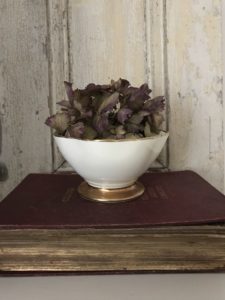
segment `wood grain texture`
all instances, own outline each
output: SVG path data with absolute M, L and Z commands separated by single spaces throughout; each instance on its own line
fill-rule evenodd
M 48 67 L 47 44 L 46 4 L 44 0 L 35 1 L 27 0 L 16 1 L 10 0 L 2 0 L 0 3 L 0 38 L 1 42 L 0 59 L 0 110 L 3 136 L 2 137 L 2 153 L 0 158 L 7 166 L 9 173 L 9 180 L 0 183 L 0 197 L 1 199 L 13 188 L 21 181 L 24 176 L 31 172 L 39 172 L 50 171 L 52 166 L 50 133 L 44 124 L 44 120 L 49 115 L 48 102 L 49 91 L 48 84 Z
M 68 36 L 68 0 L 47 0 L 47 16 L 48 30 L 49 52 L 49 69 L 50 105 L 51 115 L 61 108 L 56 103 L 66 98 L 65 90 L 63 82 L 70 80 L 69 75 L 70 70 L 69 61 Z M 53 164 L 53 168 L 55 169 L 64 161 L 56 146 L 52 136 L 52 142 Z
M 164 24 L 166 15 L 165 8 L 165 0 L 156 0 L 152 1 L 150 0 L 146 0 L 145 12 L 146 32 L 146 41 L 147 63 L 147 73 L 149 84 L 153 91 L 153 96 L 164 95 L 166 94 L 166 82 L 167 78 L 165 78 L 166 72 L 166 61 L 167 57 L 165 54 L 165 46 L 166 42 L 165 37 L 165 33 L 166 29 Z
M 167 227 L 143 229 L 101 230 L 0 230 L 0 272 L 37 272 L 153 272 L 206 272 L 225 271 L 225 255 L 224 251 L 225 243 L 225 233 L 224 226 L 217 226 L 212 225 L 208 226 Z
M 152 97 L 163 95 L 166 97 L 166 109 L 164 115 L 165 120 L 163 124 L 162 123 L 162 128 L 167 131 L 168 129 L 168 117 L 169 97 L 167 97 L 167 88 L 168 84 L 167 71 L 167 59 L 166 46 L 167 42 L 166 37 L 166 0 L 145 0 L 145 15 L 146 37 L 146 73 L 149 85 L 152 90 Z M 164 166 L 168 167 L 169 160 L 168 159 L 168 150 L 166 145 L 160 155 L 158 161 Z
M 137 85 L 141 84 L 147 80 L 146 69 L 146 50 L 145 27 L 145 1 L 141 0 L 117 0 L 113 1 L 107 0 L 79 0 L 77 1 L 69 0 L 70 14 L 70 41 L 71 65 L 72 79 L 76 87 L 83 87 L 90 82 L 107 83 L 112 79 L 127 78 L 132 84 Z
M 224 153 L 223 124 L 224 120 L 222 84 L 223 80 L 222 67 L 222 61 L 221 0 L 207 0 L 191 1 L 167 0 L 167 33 L 168 43 L 167 47 L 168 55 L 168 73 L 169 83 L 168 90 L 170 102 L 169 123 L 170 139 L 169 143 L 170 153 L 170 165 L 171 169 L 192 169 L 196 171 L 215 186 L 222 191 L 224 186 Z

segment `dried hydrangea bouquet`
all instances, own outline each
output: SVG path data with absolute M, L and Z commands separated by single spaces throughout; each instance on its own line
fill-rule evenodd
M 84 89 L 77 89 L 73 90 L 72 83 L 65 82 L 65 86 L 68 100 L 63 100 L 58 103 L 61 107 L 61 111 L 50 117 L 46 120 L 46 124 L 55 130 L 54 135 L 55 140 L 63 156 L 75 170 L 79 174 L 86 180 L 81 184 L 78 190 L 85 198 L 110 202 L 127 200 L 139 196 L 143 193 L 144 187 L 136 179 L 145 172 L 157 157 L 162 149 L 169 134 L 159 129 L 164 119 L 162 113 L 165 106 L 165 98 L 161 96 L 151 99 L 150 95 L 151 91 L 146 83 L 138 87 L 133 87 L 126 79 L 120 79 L 117 81 L 111 81 L 111 84 L 105 85 L 98 85 L 91 83 Z

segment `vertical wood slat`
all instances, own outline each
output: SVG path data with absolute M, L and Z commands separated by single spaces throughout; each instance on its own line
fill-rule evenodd
M 156 0 L 152 1 L 150 0 L 146 0 L 146 29 L 147 67 L 147 71 L 149 80 L 149 84 L 152 88 L 153 92 L 153 96 L 164 95 L 166 94 L 166 69 L 166 63 L 165 48 L 165 30 L 166 30 L 164 22 L 165 14 L 165 0 Z
M 66 98 L 64 85 L 62 81 L 69 81 L 69 74 L 70 70 L 69 61 L 68 36 L 68 0 L 47 0 L 47 16 L 48 26 L 49 48 L 49 75 L 50 97 L 50 109 L 52 114 L 61 108 L 56 104 L 61 100 Z M 59 167 L 64 160 L 58 150 L 56 146 L 52 137 L 53 164 L 53 168 L 56 169 Z
M 50 171 L 52 166 L 50 135 L 49 131 L 44 124 L 44 120 L 49 115 L 48 100 L 49 90 L 48 81 L 47 29 L 46 16 L 46 4 L 44 0 L 37 1 L 23 0 L 19 1 L 5 0 L 0 0 L 0 38 L 1 42 L 0 59 L 0 110 L 3 136 L 2 137 L 2 152 L 0 158 L 7 166 L 9 174 L 8 180 L 4 182 L 0 182 L 0 197 L 1 199 L 22 180 L 22 178 L 31 172 L 39 172 Z
M 76 87 L 83 87 L 90 82 L 104 83 L 108 83 L 110 79 L 127 78 L 132 84 L 137 85 L 142 84 L 146 79 L 145 65 L 146 61 L 145 54 L 145 22 L 144 18 L 145 0 L 117 0 L 113 1 L 95 0 L 82 0 L 76 1 L 70 0 L 69 9 L 71 13 L 69 21 L 70 25 L 71 63 L 72 79 Z
M 167 87 L 168 83 L 167 72 L 167 59 L 166 50 L 167 52 L 166 43 L 167 43 L 166 36 L 166 0 L 146 0 L 145 14 L 146 30 L 146 69 L 149 86 L 152 88 L 152 96 L 164 95 L 166 98 L 166 111 L 164 114 L 165 121 L 162 127 L 164 130 L 168 130 L 168 126 L 167 121 L 168 121 L 167 110 L 169 106 L 167 94 Z M 167 146 L 165 146 L 158 159 L 163 166 L 168 166 L 168 151 Z
M 192 169 L 196 171 L 204 177 L 216 187 L 223 191 L 224 181 L 224 151 L 223 130 L 224 114 L 223 116 L 222 69 L 222 59 L 221 4 L 221 0 L 207 0 L 191 1 L 167 0 L 167 24 L 168 46 L 168 57 L 170 112 L 169 118 L 170 130 L 170 165 L 172 169 Z

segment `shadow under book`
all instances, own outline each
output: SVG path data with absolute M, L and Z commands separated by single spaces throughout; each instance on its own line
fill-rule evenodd
M 79 274 L 96 273 L 175 272 L 214 272 L 225 271 L 225 196 L 194 172 L 188 171 L 161 173 L 148 173 L 140 178 L 146 189 L 142 196 L 132 201 L 114 204 L 92 202 L 81 198 L 77 192 L 77 186 L 83 181 L 78 175 L 66 174 L 29 174 L 0 204 L 0 271 L 2 275 L 13 274 L 48 274 L 75 273 Z

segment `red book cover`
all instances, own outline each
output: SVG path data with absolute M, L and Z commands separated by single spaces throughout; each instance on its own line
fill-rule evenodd
M 198 175 L 191 171 L 180 171 L 178 172 L 156 173 L 150 173 L 146 174 L 139 179 L 145 185 L 145 193 L 140 197 L 131 201 L 114 204 L 94 202 L 81 198 L 77 191 L 78 185 L 83 181 L 78 175 L 66 174 L 29 174 L 0 204 L 0 228 L 46 228 L 48 229 L 55 228 L 133 228 L 166 225 L 192 225 L 225 222 L 225 196 L 213 187 Z

